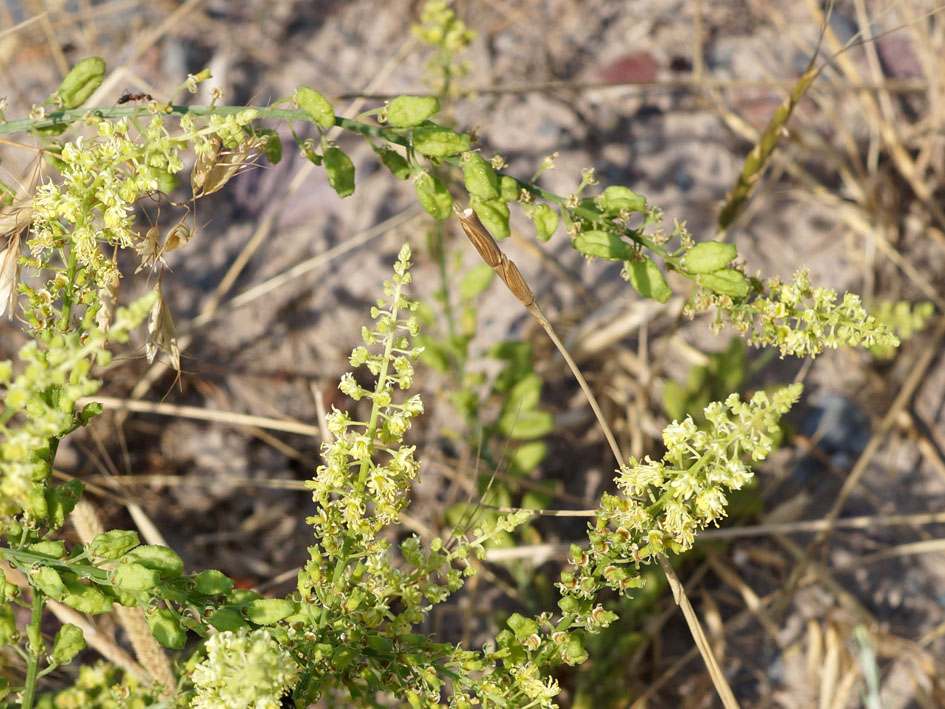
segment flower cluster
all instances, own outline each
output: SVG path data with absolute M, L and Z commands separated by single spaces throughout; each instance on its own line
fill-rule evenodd
M 224 706 L 230 709 L 280 709 L 282 696 L 297 682 L 298 672 L 293 656 L 275 640 L 266 629 L 248 630 L 244 628 L 237 631 L 220 632 L 210 637 L 205 646 L 207 658 L 195 667 L 192 677 L 197 694 L 190 705 L 195 709 L 217 709 Z
M 363 346 L 356 347 L 349 358 L 352 366 L 365 366 L 375 378 L 373 390 L 360 386 L 351 372 L 342 376 L 339 389 L 354 401 L 366 399 L 373 403 L 368 421 L 354 421 L 348 413 L 335 409 L 327 416 L 327 426 L 334 439 L 324 443 L 322 453 L 325 463 L 318 468 L 314 480 L 308 482 L 320 512 L 310 520 L 327 549 L 335 550 L 341 539 L 353 534 L 363 540 L 366 548 L 372 547 L 375 536 L 385 526 L 397 521 L 399 513 L 408 502 L 406 495 L 411 481 L 417 476 L 418 466 L 413 456 L 415 446 L 401 445 L 412 419 L 424 411 L 419 395 L 407 398 L 402 404 L 394 401 L 395 390 L 406 390 L 411 386 L 414 374 L 413 365 L 423 348 L 411 348 L 407 335 L 416 335 L 420 326 L 410 313 L 418 306 L 404 295 L 403 289 L 411 280 L 409 270 L 410 248 L 405 244 L 399 254 L 392 280 L 385 283 L 385 294 L 370 311 L 376 327 L 362 329 Z M 373 353 L 367 348 L 380 345 L 381 353 Z M 369 514 L 368 506 L 373 506 L 373 514 Z
M 592 629 L 606 625 L 615 618 L 593 602 L 601 584 L 622 593 L 643 585 L 637 569 L 655 556 L 670 551 L 680 553 L 692 547 L 696 533 L 725 516 L 728 492 L 742 488 L 754 476 L 745 459 L 758 463 L 770 454 L 780 419 L 800 397 L 802 384 L 791 384 L 769 395 L 759 390 L 747 403 L 733 393 L 723 402 L 714 402 L 704 409 L 707 426 L 699 430 L 690 417 L 668 425 L 662 434 L 667 453 L 659 461 L 632 459 L 619 469 L 615 482 L 623 495 L 605 495 L 594 528 L 589 532 L 590 546 L 586 549 L 572 546 L 573 571 L 562 574 L 563 610 L 572 615 L 574 623 Z
M 747 303 L 733 302 L 731 298 L 702 291 L 693 303 L 692 311 L 704 310 L 710 305 L 715 305 L 733 327 L 752 344 L 759 347 L 770 346 L 779 348 L 781 356 L 814 357 L 828 348 L 834 349 L 849 346 L 898 346 L 899 340 L 889 328 L 867 312 L 857 294 L 845 293 L 839 304 L 837 291 L 812 286 L 807 269 L 796 271 L 793 283 L 785 284 L 775 277 L 767 282 L 769 295 L 761 296 Z M 723 326 L 721 317 L 714 326 L 717 332 Z
M 128 338 L 128 333 L 145 319 L 154 295 L 148 294 L 127 308 L 119 308 L 108 334 L 94 325 L 94 313 L 88 312 L 82 325 L 83 334 L 73 332 L 51 336 L 43 349 L 35 340 L 28 343 L 18 353 L 24 367 L 15 377 L 12 361 L 0 361 L 0 386 L 3 402 L 0 412 L 0 517 L 10 517 L 24 511 L 37 520 L 45 517 L 47 512 L 43 488 L 51 472 L 51 445 L 65 434 L 85 422 L 85 413 L 76 411 L 77 399 L 93 394 L 101 383 L 88 376 L 92 363 L 107 364 L 111 356 L 106 348 L 108 340 L 121 342 Z
M 123 673 L 113 665 L 100 661 L 93 665 L 81 665 L 78 670 L 78 676 L 73 686 L 55 693 L 41 697 L 37 704 L 41 707 L 55 707 L 55 709 L 116 709 L 123 706 L 133 709 L 155 705 L 159 700 L 158 691 L 145 685 L 131 673 Z

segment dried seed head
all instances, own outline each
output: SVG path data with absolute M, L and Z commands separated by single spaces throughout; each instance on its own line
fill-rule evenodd
M 30 225 L 34 211 L 31 206 L 17 206 L 4 207 L 0 208 L 0 234 L 10 236 L 15 233 L 19 232 Z
M 463 210 L 456 209 L 457 216 L 465 233 L 483 259 L 496 273 L 503 281 L 512 293 L 528 308 L 535 304 L 535 296 L 525 281 L 517 267 L 501 250 L 495 240 L 482 223 L 478 216 L 470 207 Z
M 151 309 L 148 326 L 148 338 L 145 344 L 145 351 L 148 362 L 152 363 L 158 351 L 164 351 L 176 371 L 180 372 L 180 357 L 175 330 L 171 314 L 163 298 L 161 282 L 159 280 L 157 288 L 158 297 Z
M 219 140 L 215 138 L 211 140 L 210 149 L 202 150 L 197 153 L 195 164 L 191 174 L 191 178 L 192 190 L 195 197 L 201 192 L 207 177 L 209 173 L 216 163 L 221 144 Z
M 157 262 L 165 264 L 161 255 L 160 240 L 160 228 L 156 225 L 148 229 L 145 235 L 139 243 L 135 245 L 135 249 L 141 260 L 139 265 L 135 272 L 136 274 L 145 268 L 153 268 Z
M 219 190 L 231 179 L 243 169 L 248 169 L 254 163 L 249 159 L 257 157 L 253 154 L 258 148 L 261 142 L 256 138 L 247 138 L 236 149 L 221 151 L 219 141 L 215 139 L 213 149 L 199 154 L 191 177 L 193 193 L 195 198 L 211 194 Z
M 17 301 L 17 287 L 20 272 L 19 253 L 19 244 L 21 231 L 16 231 L 10 238 L 6 248 L 0 255 L 0 316 L 7 312 L 8 318 L 12 319 Z
M 502 264 L 503 255 L 492 235 L 488 232 L 476 213 L 470 207 L 463 210 L 456 209 L 457 216 L 464 231 L 484 261 L 495 270 Z M 503 275 L 497 271 L 498 275 Z
M 173 251 L 186 245 L 193 236 L 193 230 L 186 224 L 184 218 L 173 227 L 166 237 L 162 250 L 164 253 Z

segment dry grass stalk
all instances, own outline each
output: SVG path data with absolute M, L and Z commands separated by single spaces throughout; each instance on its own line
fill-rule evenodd
M 536 317 L 541 321 L 547 321 L 537 308 L 536 299 L 532 291 L 525 281 L 517 267 L 501 250 L 493 237 L 484 226 L 476 213 L 470 207 L 463 210 L 455 209 L 455 211 L 465 233 L 487 265 L 491 267 L 509 289 L 524 306 L 531 311 L 533 306 L 537 312 Z
M 821 73 L 823 66 L 816 66 L 812 63 L 794 85 L 790 94 L 777 109 L 756 144 L 747 157 L 734 186 L 727 195 L 718 219 L 717 227 L 720 232 L 726 232 L 742 210 L 748 198 L 762 176 L 795 107 L 806 94 L 813 82 Z
M 623 464 L 625 459 L 602 412 L 594 395 L 573 359 L 538 306 L 534 294 L 515 265 L 501 250 L 495 240 L 471 208 L 456 211 L 463 230 L 482 258 L 496 273 L 509 289 L 539 322 L 567 362 L 587 399 L 615 456 L 618 466 Z M 657 556 L 673 591 L 674 597 L 683 614 L 700 654 L 708 668 L 711 679 L 726 709 L 737 709 L 738 705 L 701 626 L 699 620 L 669 562 L 662 554 Z

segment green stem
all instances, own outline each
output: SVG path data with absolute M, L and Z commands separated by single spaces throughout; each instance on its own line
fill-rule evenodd
M 390 302 L 390 318 L 389 329 L 387 333 L 383 358 L 383 364 L 379 373 L 375 387 L 375 393 L 384 391 L 395 341 L 397 337 L 399 306 L 402 289 L 402 282 L 398 282 Z M 372 402 L 372 409 L 365 435 L 370 442 L 369 454 L 361 461 L 355 494 L 359 498 L 363 496 L 367 481 L 367 476 L 372 464 L 372 455 L 374 451 L 374 442 L 377 431 L 377 426 L 381 408 L 374 398 Z
M 27 631 L 29 650 L 27 665 L 27 671 L 21 709 L 32 709 L 36 691 L 40 658 L 44 649 L 41 634 L 41 627 L 42 615 L 45 601 L 42 592 L 34 588 L 33 595 L 31 618 Z
M 579 217 L 601 223 L 607 228 L 623 233 L 631 239 L 659 256 L 669 265 L 681 272 L 686 273 L 680 258 L 656 243 L 640 230 L 636 230 L 610 223 L 593 210 L 576 206 L 567 208 L 565 199 L 532 183 L 513 178 L 522 189 Z M 67 125 L 87 117 L 102 118 L 116 118 L 147 115 L 147 110 L 140 107 L 117 106 L 86 109 L 73 109 L 54 112 L 42 120 L 28 119 L 0 123 L 0 135 Z M 295 109 L 281 109 L 251 106 L 196 106 L 166 105 L 166 115 L 184 116 L 234 115 L 247 110 L 255 111 L 259 120 L 301 121 L 311 123 L 312 117 L 307 112 Z M 404 135 L 405 129 L 387 126 L 378 126 L 336 116 L 334 124 L 346 130 L 410 148 L 410 139 Z M 441 159 L 457 166 L 461 165 L 460 158 L 456 156 Z
M 67 275 L 69 286 L 63 290 L 63 304 L 62 313 L 59 322 L 59 329 L 64 332 L 68 331 L 73 301 L 72 297 L 78 266 L 77 251 L 74 246 L 70 249 L 67 270 Z

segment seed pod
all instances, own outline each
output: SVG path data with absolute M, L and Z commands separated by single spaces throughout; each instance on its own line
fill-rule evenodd
M 400 96 L 391 100 L 386 107 L 383 115 L 390 124 L 394 126 L 406 127 L 419 125 L 439 111 L 440 107 L 438 99 L 434 97 Z
M 494 200 L 500 197 L 498 176 L 490 164 L 478 153 L 468 152 L 462 155 L 462 167 L 464 175 L 464 183 L 468 192 L 472 195 L 484 200 Z
M 99 534 L 90 541 L 86 548 L 93 555 L 103 559 L 112 560 L 119 558 L 140 544 L 139 536 L 134 531 L 122 530 L 110 530 L 110 531 Z
M 349 196 L 355 191 L 355 166 L 345 152 L 336 147 L 330 147 L 324 153 L 323 160 L 329 183 L 341 198 Z
M 314 120 L 322 129 L 327 130 L 334 126 L 335 120 L 335 115 L 331 103 L 320 93 L 308 87 L 302 86 L 296 92 L 294 96 L 295 103 L 303 110 L 311 116 Z
M 151 607 L 145 613 L 148 625 L 156 640 L 165 647 L 179 650 L 185 648 L 187 636 L 176 616 L 170 610 Z
M 596 230 L 588 230 L 579 234 L 574 238 L 573 245 L 575 249 L 586 255 L 614 261 L 628 261 L 634 258 L 635 251 L 630 244 L 625 241 L 617 234 Z
M 644 197 L 623 186 L 612 186 L 605 189 L 603 193 L 597 199 L 600 207 L 607 215 L 614 216 L 624 211 L 644 211 L 646 208 L 646 201 Z
M 102 83 L 106 69 L 105 61 L 98 57 L 89 57 L 76 64 L 63 80 L 56 93 L 61 101 L 63 108 L 70 109 L 80 107 Z
M 644 257 L 643 262 L 633 261 L 626 261 L 624 272 L 629 282 L 641 296 L 663 303 L 667 302 L 673 294 L 658 266 L 648 257 Z
M 390 171 L 393 175 L 399 179 L 405 180 L 410 177 L 410 166 L 404 157 L 394 150 L 388 148 L 384 148 L 378 153 L 382 162 Z
M 532 206 L 526 207 L 526 213 L 532 220 L 537 230 L 536 238 L 540 241 L 547 242 L 557 229 L 559 218 L 556 211 L 546 204 L 540 204 Z
M 719 294 L 739 298 L 747 296 L 750 289 L 749 283 L 743 274 L 733 269 L 725 268 L 710 273 L 699 275 L 697 279 L 699 284 L 705 288 Z
M 413 129 L 413 148 L 422 154 L 431 157 L 444 158 L 470 150 L 471 138 L 468 134 L 460 134 L 450 129 L 434 124 L 419 125 Z
M 470 205 L 487 229 L 496 239 L 501 240 L 509 237 L 511 233 L 509 225 L 509 209 L 507 204 L 498 200 L 483 200 L 473 196 Z
M 421 172 L 412 180 L 419 200 L 424 209 L 432 216 L 440 221 L 448 219 L 451 213 L 453 203 L 452 196 L 440 180 L 426 172 Z
M 145 591 L 156 587 L 162 582 L 159 572 L 136 563 L 125 563 L 118 566 L 111 580 L 112 585 L 123 590 L 132 592 L 139 591 Z
M 521 195 L 521 190 L 517 180 L 508 175 L 502 175 L 499 179 L 499 189 L 501 202 L 511 202 L 518 201 Z
M 737 257 L 737 248 L 732 244 L 715 241 L 708 241 L 696 244 L 684 255 L 682 261 L 683 265 L 690 273 L 697 274 L 711 273 L 720 270 Z

